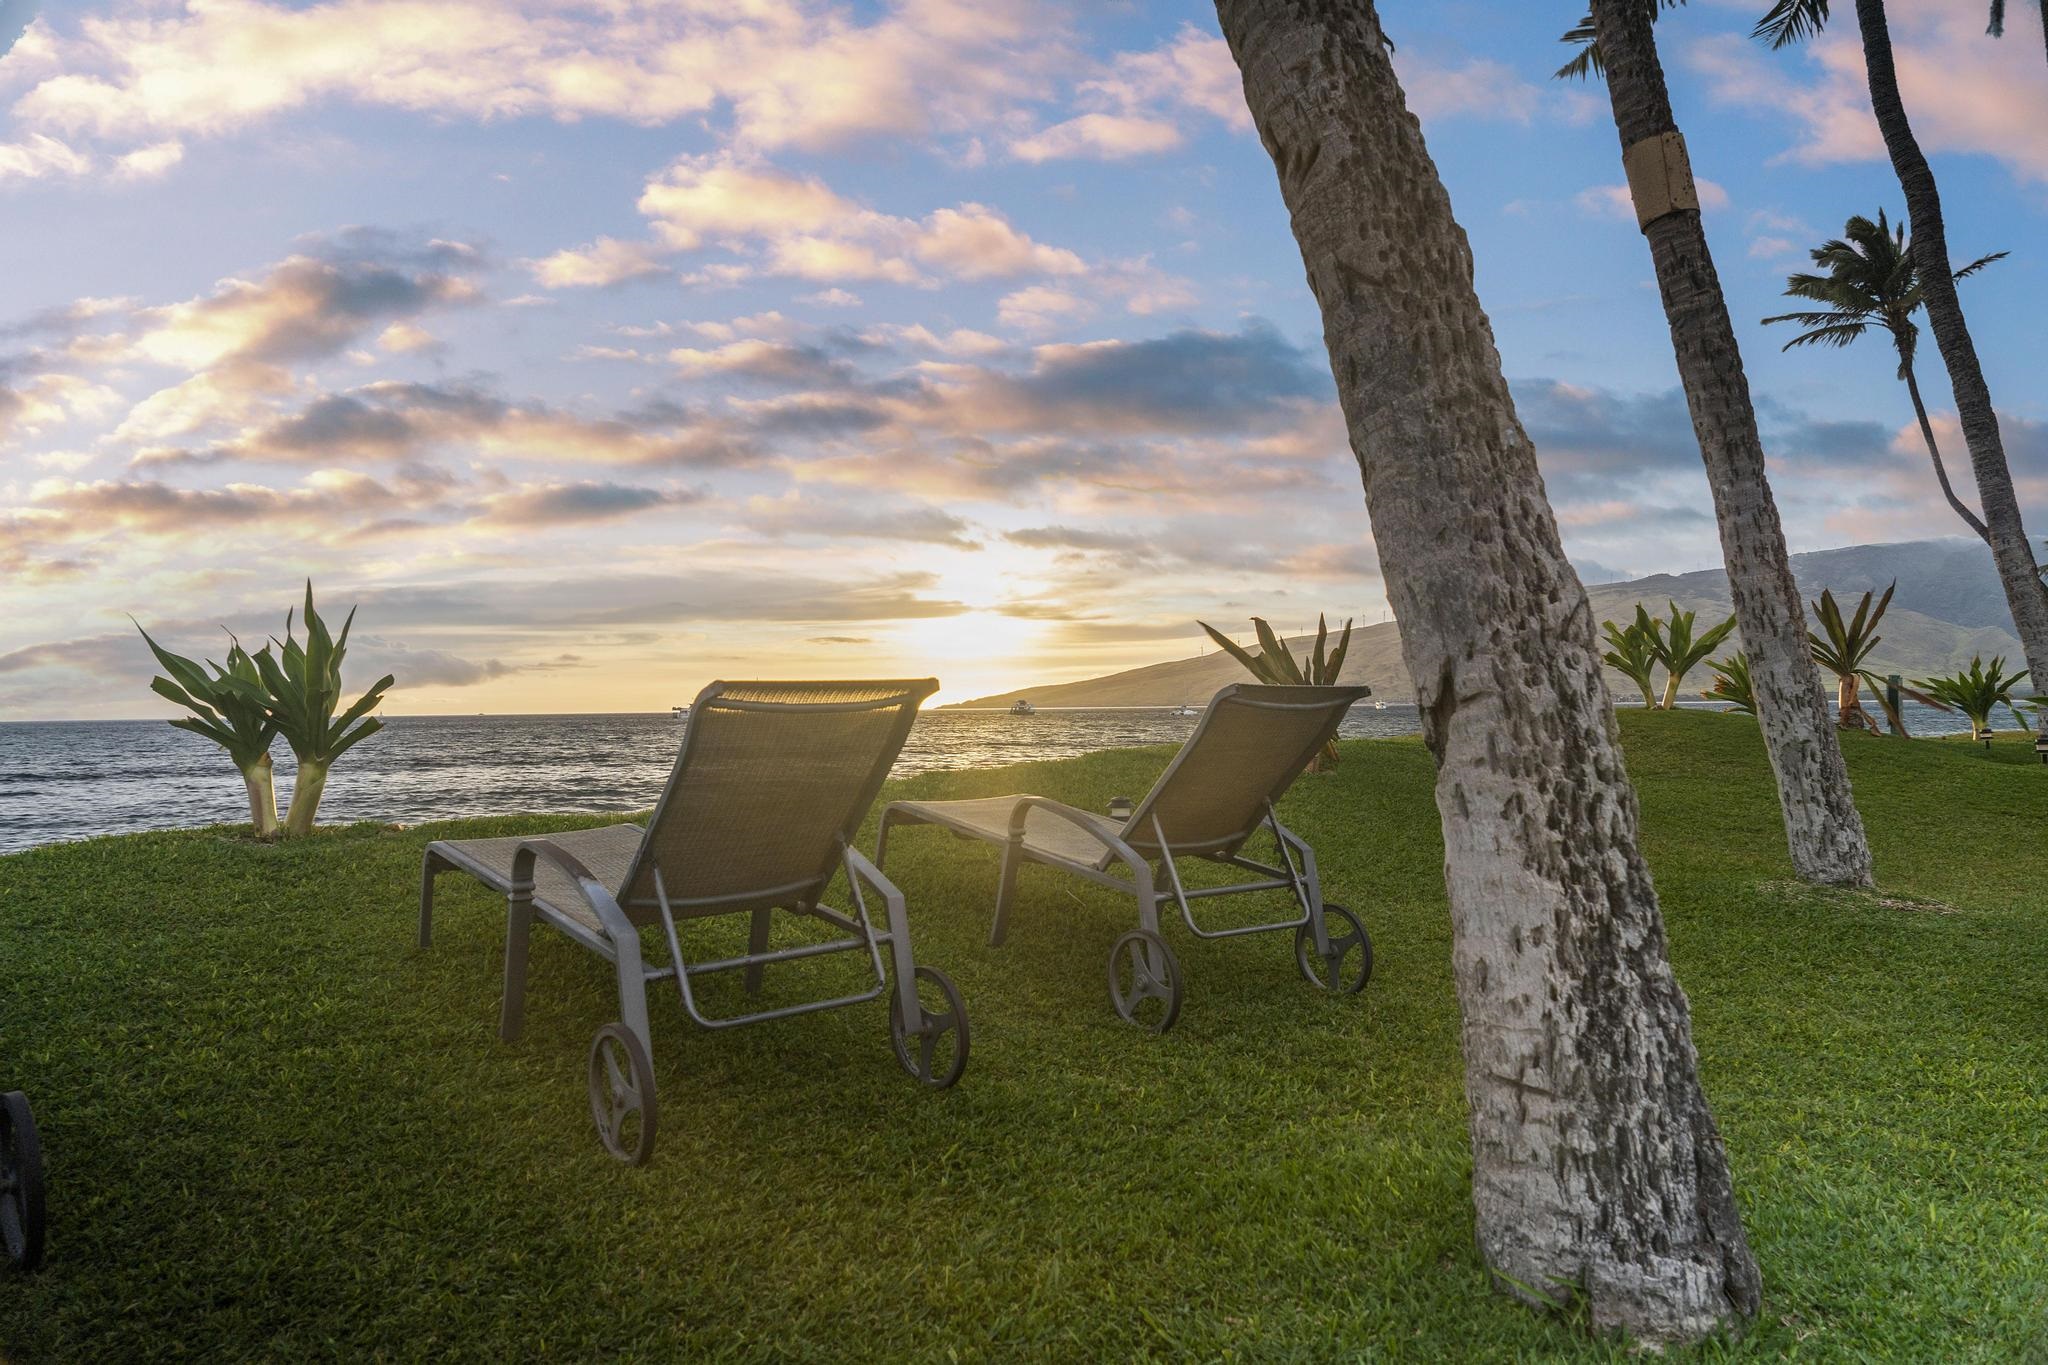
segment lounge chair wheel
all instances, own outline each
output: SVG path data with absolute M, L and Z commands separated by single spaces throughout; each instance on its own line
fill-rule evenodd
M 1164 939 L 1152 930 L 1136 929 L 1121 936 L 1112 948 L 1108 963 L 1108 982 L 1111 1002 L 1122 1018 L 1158 1034 L 1170 1029 L 1178 1018 L 1183 996 L 1183 983 L 1176 957 Z
M 921 1021 L 915 1030 L 906 1028 L 900 996 L 892 991 L 890 1026 L 892 1044 L 899 1064 L 918 1082 L 933 1089 L 947 1089 L 959 1079 L 967 1063 L 970 1041 L 968 1018 L 960 993 L 950 978 L 936 968 L 921 965 L 914 969 L 919 988 Z M 922 987 L 929 985 L 939 998 L 933 1001 Z
M 1332 992 L 1356 994 L 1363 990 L 1370 978 L 1375 963 L 1372 942 L 1360 919 L 1344 906 L 1325 902 L 1324 913 L 1330 951 L 1327 955 L 1316 954 L 1312 930 L 1306 924 L 1295 931 L 1295 952 L 1298 968 L 1305 979 Z
M 0 1244 L 10 1265 L 25 1274 L 36 1270 L 43 1259 L 45 1232 L 43 1173 L 38 1136 L 27 1101 L 19 1091 L 0 1095 Z
M 635 1166 L 646 1164 L 652 1153 L 657 1129 L 655 1086 L 650 1057 L 639 1038 L 621 1024 L 612 1022 L 595 1034 L 589 1056 L 589 1096 L 592 1115 L 607 1152 L 619 1160 Z

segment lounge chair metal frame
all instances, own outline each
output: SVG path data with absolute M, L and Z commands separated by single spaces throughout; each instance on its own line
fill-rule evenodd
M 46 1215 L 43 1166 L 37 1129 L 26 1097 L 19 1090 L 0 1094 L 0 1255 L 8 1266 L 23 1274 L 33 1273 L 42 1263 L 45 1249 Z
M 1298 970 L 1311 982 L 1354 994 L 1364 988 L 1372 969 L 1372 941 L 1357 916 L 1343 906 L 1324 902 L 1314 848 L 1280 821 L 1274 803 L 1333 735 L 1350 705 L 1371 692 L 1367 687 L 1309 688 L 1236 684 L 1218 692 L 1177 754 L 1127 820 L 1116 822 L 1047 797 L 1020 795 L 1010 801 L 989 944 L 1001 947 L 1007 936 L 1019 870 L 1025 862 L 1054 867 L 1137 899 L 1138 928 L 1119 939 L 1109 955 L 1109 987 L 1112 1003 L 1124 1018 L 1162 1032 L 1177 1020 L 1182 994 L 1178 961 L 1161 935 L 1160 906 L 1171 901 L 1190 932 L 1204 941 L 1294 929 Z M 1173 844 L 1158 809 L 1218 716 L 1226 706 L 1299 713 L 1323 710 L 1328 718 L 1255 803 L 1261 815 L 1246 827 L 1181 845 Z M 895 801 L 883 809 L 874 864 L 885 867 L 890 829 L 895 825 L 937 824 L 966 839 L 998 842 L 993 829 L 962 814 L 962 808 L 983 803 Z M 1300 912 L 1288 919 L 1210 929 L 1196 921 L 1193 900 L 1280 890 L 1290 891 Z M 1093 863 L 1029 843 L 1028 830 L 1034 811 L 1056 818 L 1084 832 L 1103 852 Z M 1258 874 L 1261 879 L 1189 889 L 1175 863 L 1190 856 Z M 1244 856 L 1243 847 L 1263 829 L 1271 832 L 1280 859 L 1278 867 Z M 1328 921 L 1333 913 L 1345 922 L 1341 931 L 1332 935 Z M 1128 877 L 1109 870 L 1121 863 Z
M 537 917 L 614 965 L 619 997 L 619 1022 L 599 1030 L 592 1047 L 590 1084 L 593 1115 L 609 1151 L 637 1165 L 651 1153 L 654 1121 L 647 986 L 673 979 L 688 1018 L 708 1030 L 726 1029 L 866 1003 L 889 991 L 892 969 L 891 1037 L 898 1060 L 914 1078 L 935 1089 L 952 1085 L 965 1065 L 968 1041 L 966 1014 L 950 979 L 914 961 L 904 896 L 850 841 L 913 724 L 918 704 L 937 687 L 935 679 L 845 683 L 713 683 L 701 691 L 689 712 L 691 724 L 660 800 L 647 824 L 518 840 L 508 871 L 485 850 L 502 854 L 505 840 L 435 841 L 425 850 L 420 885 L 419 946 L 431 946 L 434 878 L 447 869 L 466 872 L 507 896 L 507 943 L 499 1034 L 508 1043 L 522 1033 L 531 927 Z M 900 707 L 901 716 L 836 837 L 831 857 L 817 874 L 777 885 L 698 897 L 671 897 L 657 851 L 657 833 L 688 782 L 699 730 L 721 711 L 860 712 Z M 739 970 L 749 995 L 758 991 L 768 966 L 845 952 L 866 953 L 874 984 L 856 992 L 722 1017 L 706 1015 L 692 990 L 692 978 Z M 688 962 L 676 921 L 735 913 L 751 914 L 748 952 L 710 961 Z M 640 832 L 637 850 L 611 885 L 565 845 L 585 836 L 625 829 Z M 772 950 L 768 947 L 776 909 L 826 923 L 844 936 Z M 829 690 L 836 687 L 890 692 L 871 701 L 805 702 L 757 699 L 763 692 Z M 537 873 L 544 864 L 568 878 L 588 915 L 542 896 Z M 833 909 L 819 899 L 842 870 L 851 890 L 852 914 Z M 642 949 L 643 930 L 659 923 L 669 965 L 648 964 Z M 946 1000 L 941 1013 L 929 1011 L 919 997 L 919 980 L 932 984 Z M 956 1036 L 948 1067 L 937 1066 L 937 1046 L 949 1031 Z M 870 892 L 882 897 L 886 927 L 878 931 L 868 906 Z M 621 1138 L 621 1118 L 638 1115 L 638 1142 Z M 628 896 L 644 870 L 652 884 L 652 897 Z M 639 922 L 626 910 L 629 904 L 644 912 Z

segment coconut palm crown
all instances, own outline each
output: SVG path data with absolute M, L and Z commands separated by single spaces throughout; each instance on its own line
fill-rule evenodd
M 1906 223 L 1890 224 L 1882 208 L 1875 222 L 1858 214 L 1846 220 L 1844 235 L 1810 251 L 1811 258 L 1825 273 L 1794 273 L 1787 278 L 1785 295 L 1824 305 L 1823 309 L 1788 313 L 1762 319 L 1767 324 L 1790 322 L 1807 329 L 1784 344 L 1783 351 L 1807 345 L 1847 346 L 1877 326 L 1889 332 L 1899 356 L 1898 378 L 1909 381 L 1920 327 L 1912 316 L 1922 308 L 1923 292 L 1908 245 Z M 2009 254 L 2002 251 L 1983 256 L 1954 272 L 1954 279 L 1963 280 Z

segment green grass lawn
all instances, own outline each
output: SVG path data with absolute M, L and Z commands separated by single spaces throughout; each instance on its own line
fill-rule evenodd
M 909 894 L 920 956 L 956 977 L 973 1015 L 973 1061 L 957 1090 L 921 1093 L 890 1058 L 884 1003 L 716 1035 L 689 1026 L 671 987 L 652 997 L 662 1134 L 652 1166 L 628 1170 L 602 1154 L 584 1100 L 584 1049 L 614 1008 L 606 967 L 552 931 L 537 930 L 525 1040 L 496 1041 L 503 905 L 464 880 L 444 878 L 436 947 L 413 947 L 417 862 L 428 837 L 559 829 L 578 820 L 524 816 L 400 831 L 362 825 L 272 847 L 217 829 L 96 840 L 0 859 L 0 1084 L 28 1091 L 44 1131 L 52 1217 L 50 1263 L 34 1281 L 0 1281 L 0 1354 L 19 1360 L 214 1359 L 1051 1359 L 1608 1358 L 1625 1352 L 1492 1294 L 1472 1243 L 1464 1112 L 1430 760 L 1418 742 L 1347 743 L 1339 771 L 1299 783 L 1282 815 L 1318 847 L 1329 893 L 1367 917 L 1379 955 L 1363 998 L 1327 998 L 1298 979 L 1284 935 L 1195 944 L 1170 927 L 1188 982 L 1180 1026 L 1158 1038 L 1118 1021 L 1104 997 L 1103 956 L 1133 915 L 1128 900 L 1030 868 L 1005 949 L 985 947 L 995 856 L 931 830 L 904 830 L 890 864 Z M 2048 1359 L 2048 774 L 2015 737 L 1997 747 L 1846 737 L 1884 888 L 1879 895 L 1821 893 L 1791 885 L 1767 768 L 1753 724 L 1721 715 L 1625 713 L 1622 721 L 1677 964 L 1765 1284 L 1765 1315 L 1748 1340 L 1706 1354 L 1848 1359 Z M 1168 755 L 1150 748 L 1006 770 L 927 775 L 891 789 L 928 798 L 1033 789 L 1091 807 L 1144 789 Z M 831 969 L 813 964 L 769 993 L 820 986 Z

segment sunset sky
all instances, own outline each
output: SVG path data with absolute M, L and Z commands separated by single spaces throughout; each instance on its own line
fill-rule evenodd
M 192 651 L 277 629 L 307 574 L 334 613 L 360 602 L 354 663 L 399 675 L 390 712 L 663 710 L 717 676 L 937 674 L 947 700 L 1194 653 L 1195 621 L 1309 623 L 1318 609 L 1378 622 L 1385 606 L 1372 539 L 1296 249 L 1211 10 L 1199 4 L 930 0 L 880 5 L 761 0 L 157 0 L 36 6 L 0 1 L 0 391 L 0 719 L 163 715 L 127 614 Z M 1477 254 L 1478 282 L 1572 553 L 1588 582 L 1718 563 L 1711 512 L 1643 242 L 1628 211 L 1604 89 L 1549 80 L 1580 4 L 1385 0 L 1397 65 Z M 1850 14 L 1812 48 L 1776 55 L 1744 36 L 1763 3 L 1693 2 L 1658 25 L 1796 550 L 1958 532 L 1935 492 L 1884 342 L 1779 355 L 1782 276 L 1850 214 L 1900 207 L 1866 104 Z M 1963 290 L 2033 527 L 2048 527 L 2048 396 L 2039 380 L 2048 216 L 2048 76 L 2034 7 L 2014 5 L 2005 40 L 1986 38 L 1981 3 L 1893 0 L 1906 98 L 1941 177 L 1954 253 L 2014 252 Z M 1922 377 L 1944 415 L 1951 405 L 1930 343 Z

